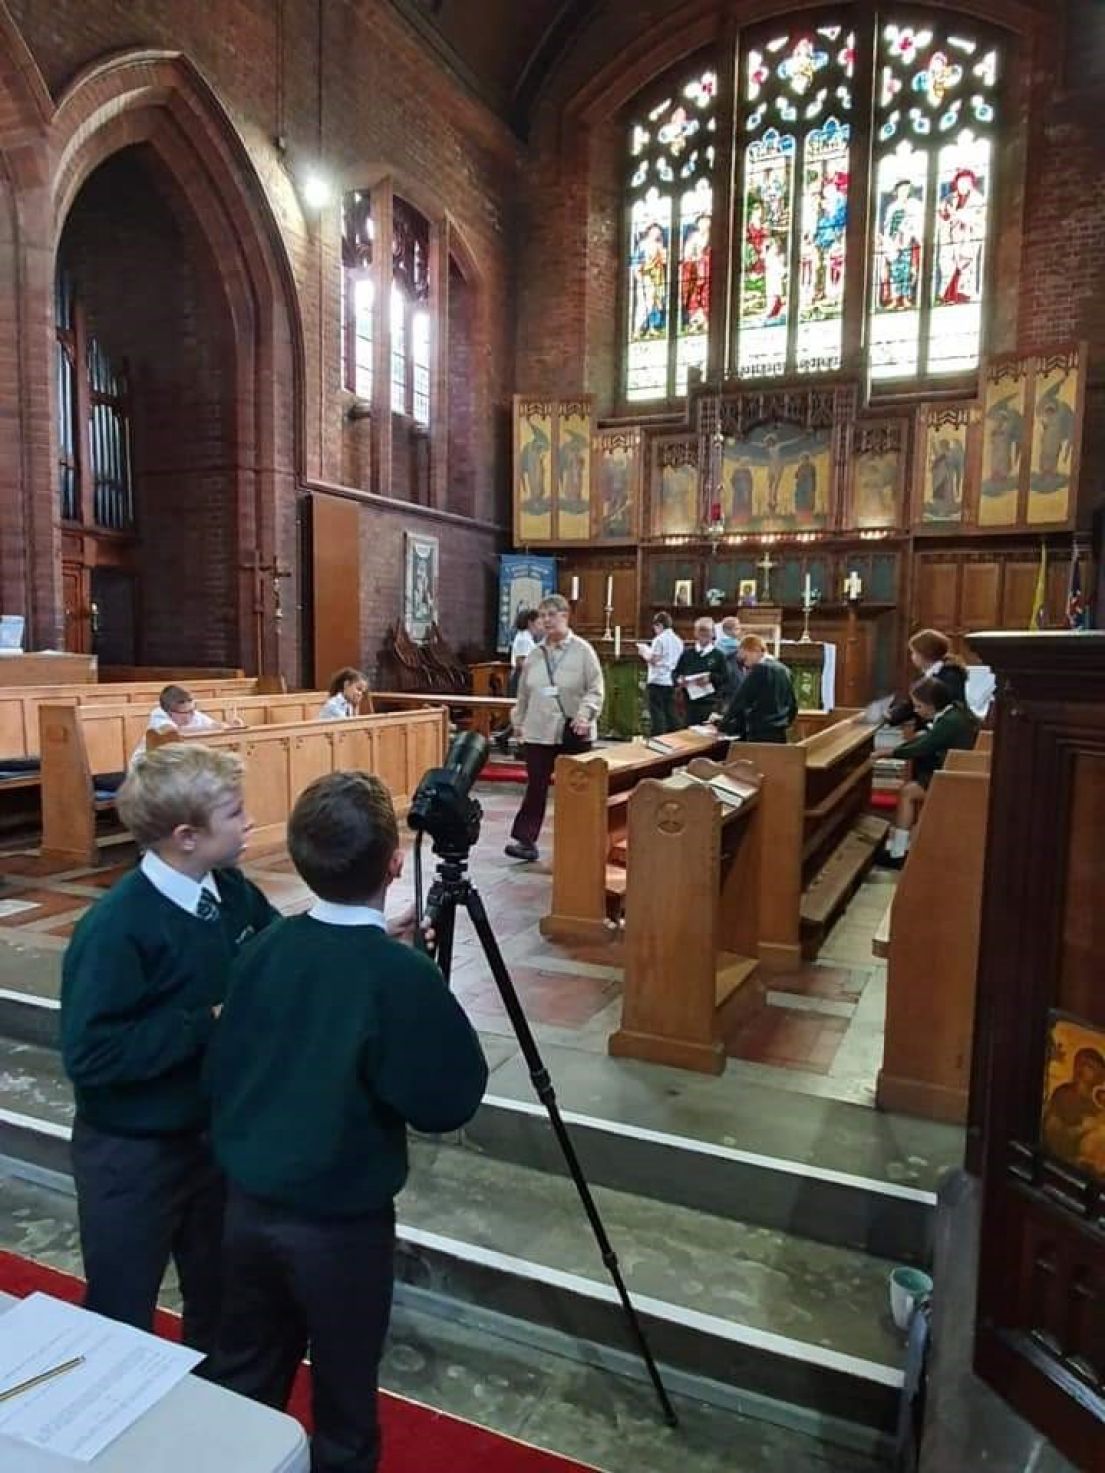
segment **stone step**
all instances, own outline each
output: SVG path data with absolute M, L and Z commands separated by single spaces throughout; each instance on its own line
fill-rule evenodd
M 888 1321 L 887 1278 L 892 1264 L 882 1258 L 681 1205 L 594 1185 L 594 1197 L 658 1360 L 687 1377 L 756 1399 L 786 1419 L 843 1425 L 845 1440 L 858 1428 L 885 1435 L 893 1427 L 901 1378 L 901 1342 Z M 627 1344 L 623 1314 L 569 1178 L 481 1154 L 459 1141 L 414 1141 L 410 1182 L 400 1199 L 399 1277 L 430 1303 L 500 1316 L 522 1333 L 553 1328 L 571 1337 L 583 1359 L 623 1351 Z M 56 1051 L 10 1043 L 0 1048 L 0 1153 L 60 1184 L 66 1179 L 71 1098 Z
M 866 1454 L 761 1418 L 749 1399 L 736 1399 L 730 1404 L 701 1400 L 691 1379 L 665 1372 L 682 1426 L 671 1432 L 660 1421 L 649 1388 L 634 1374 L 630 1358 L 609 1358 L 598 1367 L 581 1360 L 566 1336 L 551 1330 L 522 1341 L 514 1324 L 459 1304 L 451 1316 L 417 1303 L 417 1293 L 400 1284 L 381 1370 L 381 1384 L 390 1391 L 577 1459 L 606 1473 L 686 1473 L 779 1473 L 876 1473 L 876 1461 Z M 3 1174 L 0 1163 L 0 1248 L 32 1257 L 67 1272 L 81 1273 L 73 1196 Z M 164 1307 L 179 1311 L 179 1297 L 171 1270 L 162 1289 Z

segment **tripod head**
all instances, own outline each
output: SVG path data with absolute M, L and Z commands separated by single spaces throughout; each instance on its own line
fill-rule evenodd
M 483 807 L 470 794 L 471 787 L 485 764 L 490 750 L 488 740 L 476 732 L 470 731 L 458 735 L 451 744 L 442 767 L 430 769 L 424 774 L 412 799 L 407 818 L 408 826 L 420 835 L 429 834 L 435 853 L 444 860 L 465 860 L 472 846 L 479 841 Z

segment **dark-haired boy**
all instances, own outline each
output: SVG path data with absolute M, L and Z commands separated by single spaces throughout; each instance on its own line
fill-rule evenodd
M 487 1068 L 477 1037 L 432 960 L 388 936 L 383 913 L 386 890 L 402 869 L 395 812 L 386 787 L 374 776 L 346 771 L 318 779 L 299 798 L 288 825 L 288 846 L 298 872 L 319 898 L 308 913 L 278 922 L 237 965 L 209 1060 L 215 1153 L 228 1178 L 224 1319 L 210 1373 L 221 1384 L 273 1406 L 285 1405 L 296 1370 L 310 1347 L 314 1397 L 313 1473 L 370 1473 L 378 1464 L 377 1373 L 393 1295 L 394 1200 L 407 1175 L 406 1126 L 433 1133 L 459 1128 L 475 1113 L 486 1085 Z

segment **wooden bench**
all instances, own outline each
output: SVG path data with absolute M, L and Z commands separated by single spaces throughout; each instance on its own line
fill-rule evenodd
M 515 703 L 513 698 L 507 696 L 471 695 L 444 693 L 373 691 L 371 695 L 374 709 L 417 709 L 427 707 L 441 707 L 468 717 L 472 729 L 489 738 L 495 725 L 507 720 Z
M 833 724 L 790 746 L 743 742 L 735 750 L 763 774 L 761 831 L 764 849 L 759 958 L 768 970 L 791 970 L 817 955 L 823 937 L 860 882 L 888 828 L 887 821 L 869 815 L 875 727 L 861 721 L 859 711 L 837 709 Z
M 986 753 L 951 752 L 946 767 L 933 776 L 889 912 L 887 999 L 883 1060 L 876 1092 L 880 1108 L 961 1124 L 966 1118 L 970 1068 L 989 791 L 988 772 L 968 769 L 964 758 L 989 758 Z
M 626 890 L 626 851 L 629 800 L 635 785 L 644 778 L 664 778 L 696 757 L 724 757 L 732 745 L 728 737 L 680 731 L 660 737 L 604 747 L 579 756 L 561 756 L 556 761 L 553 840 L 553 880 L 550 912 L 539 921 L 542 934 L 558 941 L 610 941 L 619 938 L 619 927 L 609 912 L 619 909 Z
M 388 784 L 399 808 L 405 807 L 425 768 L 442 763 L 445 751 L 445 720 L 440 710 L 358 717 L 342 721 L 287 720 L 289 706 L 269 706 L 275 718 L 268 724 L 221 732 L 149 734 L 151 748 L 166 740 L 186 740 L 239 752 L 246 761 L 246 793 L 258 843 L 279 843 L 294 799 L 313 778 L 327 771 L 360 768 L 378 773 Z M 107 708 L 48 705 L 43 707 L 42 809 L 43 813 L 42 853 L 53 860 L 82 865 L 96 863 L 101 841 L 96 832 L 96 816 L 114 807 L 114 795 L 95 794 L 95 775 L 124 771 L 134 748 L 146 733 L 146 710 L 123 707 Z
M 764 854 L 761 838 L 760 778 L 753 765 L 743 760 L 722 764 L 700 760 L 664 780 L 644 779 L 633 789 L 628 806 L 629 856 L 625 909 L 624 974 L 621 1027 L 608 1038 L 609 1054 L 717 1074 L 724 1068 L 727 1034 L 764 1002 L 757 975 L 758 910 Z
M 226 667 L 206 667 L 100 666 L 99 683 L 131 683 L 160 681 L 163 685 L 169 683 L 186 684 L 190 689 L 192 684 L 224 679 L 246 679 L 245 672 L 242 668 Z
M 113 685 L 51 685 L 0 687 L 0 772 L 5 758 L 21 760 L 38 757 L 40 750 L 39 708 L 45 703 L 66 703 L 84 705 L 134 705 L 148 713 L 156 703 L 167 682 L 161 680 Z M 190 682 L 188 689 L 202 707 L 225 696 L 251 696 L 258 693 L 260 683 L 251 678 Z
M 70 652 L 11 652 L 0 655 L 0 687 L 51 684 L 95 683 L 97 679 L 97 656 Z

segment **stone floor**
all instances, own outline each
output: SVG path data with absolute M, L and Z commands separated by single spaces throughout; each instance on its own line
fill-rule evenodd
M 735 1036 L 728 1072 L 745 1082 L 871 1106 L 881 1053 L 886 967 L 871 955 L 871 938 L 887 903 L 891 877 L 874 871 L 828 937 L 818 961 L 771 981 L 766 1006 Z M 521 865 L 502 854 L 520 792 L 514 785 L 483 785 L 480 792 L 485 814 L 481 840 L 472 853 L 470 874 L 482 894 L 523 1006 L 541 1041 L 605 1056 L 607 1036 L 619 1025 L 621 972 L 609 948 L 564 946 L 543 939 L 537 926 L 548 905 L 551 865 L 546 857 L 534 865 Z M 50 870 L 33 851 L 0 854 L 0 938 L 27 952 L 60 958 L 75 923 L 90 905 L 135 862 L 133 848 L 126 843 L 98 869 Z M 452 986 L 484 1037 L 510 1036 L 511 1029 L 497 989 L 466 916 L 458 917 Z M 306 907 L 311 898 L 284 851 L 246 854 L 245 869 L 280 910 L 291 913 Z M 413 859 L 408 853 L 404 875 L 394 888 L 388 904 L 395 909 L 409 902 L 414 894 Z M 57 983 L 47 979 L 43 988 L 52 992 Z

